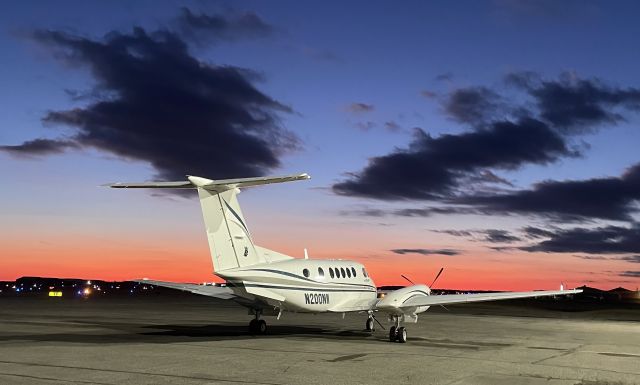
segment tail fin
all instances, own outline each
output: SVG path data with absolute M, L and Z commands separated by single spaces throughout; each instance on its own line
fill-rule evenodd
M 262 251 L 255 246 L 238 202 L 237 197 L 240 188 L 299 180 L 310 179 L 309 174 L 302 174 L 279 177 L 265 177 L 217 180 L 212 180 L 194 176 L 188 176 L 188 181 L 180 182 L 115 183 L 106 185 L 113 188 L 197 188 L 204 219 L 214 271 L 220 271 L 267 262 Z

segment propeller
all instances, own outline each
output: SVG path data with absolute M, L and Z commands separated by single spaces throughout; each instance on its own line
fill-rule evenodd
M 443 271 L 444 269 L 444 267 L 442 267 L 432 282 L 430 286 L 429 284 L 429 288 L 433 287 L 433 286 Z
M 410 279 L 404 275 L 401 275 L 402 279 L 403 278 L 409 282 L 413 285 L 415 285 L 415 283 Z
M 443 271 L 444 269 L 444 267 L 442 267 L 434 279 L 429 287 L 431 289 Z M 446 310 L 449 311 L 449 309 L 445 307 L 445 306 L 441 304 L 440 306 Z
M 429 289 L 431 289 L 442 273 L 444 269 L 444 267 L 442 267 L 439 271 L 429 287 Z M 415 285 L 415 283 L 410 279 L 404 275 L 402 275 L 400 276 L 409 282 L 413 285 Z M 446 310 L 448 311 L 450 310 L 443 305 L 438 305 L 440 306 Z M 374 320 L 380 324 L 375 318 L 374 316 Z
M 444 267 L 442 267 L 432 282 L 429 286 L 429 288 L 433 287 L 433 286 L 437 280 L 440 276 L 444 269 Z M 406 276 L 401 274 L 401 277 L 406 280 L 413 285 L 415 285 L 415 284 L 411 279 Z

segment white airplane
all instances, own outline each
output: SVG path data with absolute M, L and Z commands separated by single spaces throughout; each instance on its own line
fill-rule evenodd
M 239 188 L 309 179 L 309 175 L 305 173 L 290 176 L 213 180 L 187 175 L 188 181 L 172 182 L 118 183 L 106 185 L 115 188 L 196 188 L 199 196 L 215 275 L 227 281 L 225 286 L 215 286 L 157 281 L 145 279 L 136 281 L 148 284 L 182 290 L 201 295 L 232 300 L 249 309 L 249 314 L 254 316 L 249 325 L 251 334 L 265 334 L 268 328 L 262 316 L 279 316 L 284 312 L 319 313 L 346 313 L 357 312 L 367 314 L 366 330 L 373 332 L 375 328 L 375 312 L 386 313 L 390 322 L 389 341 L 407 342 L 407 331 L 402 323 L 417 322 L 419 313 L 426 311 L 430 306 L 507 299 L 564 295 L 580 293 L 581 290 L 485 293 L 475 294 L 432 295 L 429 285 L 416 284 L 388 293 L 379 299 L 375 284 L 362 264 L 354 261 L 309 259 L 305 249 L 305 259 L 298 259 L 255 245 L 247 226 L 237 199 Z

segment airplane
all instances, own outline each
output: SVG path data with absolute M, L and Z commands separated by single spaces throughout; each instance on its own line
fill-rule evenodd
M 375 330 L 375 322 L 384 328 L 374 315 L 379 312 L 387 314 L 390 324 L 389 341 L 403 343 L 407 342 L 407 330 L 403 323 L 417 322 L 419 314 L 428 310 L 430 306 L 522 298 L 566 295 L 581 293 L 578 289 L 553 291 L 510 292 L 438 295 L 431 295 L 431 288 L 424 284 L 414 284 L 388 293 L 380 298 L 373 280 L 363 264 L 356 261 L 309 259 L 305 249 L 305 259 L 295 258 L 254 244 L 237 198 L 240 189 L 268 184 L 304 180 L 311 178 L 307 173 L 292 175 L 216 180 L 187 175 L 187 181 L 169 182 L 116 183 L 104 185 L 113 188 L 196 189 L 200 200 L 213 267 L 213 273 L 225 281 L 224 286 L 212 286 L 141 279 L 136 282 L 186 291 L 200 295 L 232 300 L 245 307 L 253 318 L 249 324 L 249 333 L 254 334 L 266 334 L 267 326 L 264 316 L 275 316 L 279 319 L 283 312 L 317 313 L 359 313 L 367 315 L 365 328 L 369 333 Z

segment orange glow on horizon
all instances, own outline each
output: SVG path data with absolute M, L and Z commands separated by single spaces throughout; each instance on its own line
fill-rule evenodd
M 410 277 L 414 282 L 430 284 L 440 267 L 446 268 L 434 287 L 439 288 L 474 290 L 517 290 L 554 289 L 564 282 L 567 287 L 576 287 L 585 284 L 605 289 L 613 288 L 624 284 L 604 272 L 592 272 L 594 265 L 592 260 L 589 264 L 571 256 L 547 254 L 540 256 L 522 252 L 510 254 L 484 250 L 470 251 L 454 256 L 430 255 L 399 255 L 387 252 L 376 255 L 360 251 L 336 250 L 325 250 L 311 252 L 311 258 L 328 259 L 340 256 L 344 259 L 357 261 L 365 265 L 376 285 L 407 285 L 401 274 Z M 0 276 L 0 280 L 13 280 L 22 276 L 33 276 L 96 279 L 111 281 L 145 278 L 181 282 L 222 282 L 213 274 L 211 261 L 205 241 L 187 247 L 166 242 L 160 247 L 145 247 L 146 240 L 116 244 L 94 239 L 83 242 L 62 242 L 55 245 L 26 244 L 18 239 L 5 247 L 5 252 L 13 256 L 5 262 Z M 269 245 L 274 249 L 295 256 L 296 248 L 285 245 Z M 612 262 L 608 260 L 607 269 L 611 269 Z M 627 283 L 632 288 L 638 284 Z

